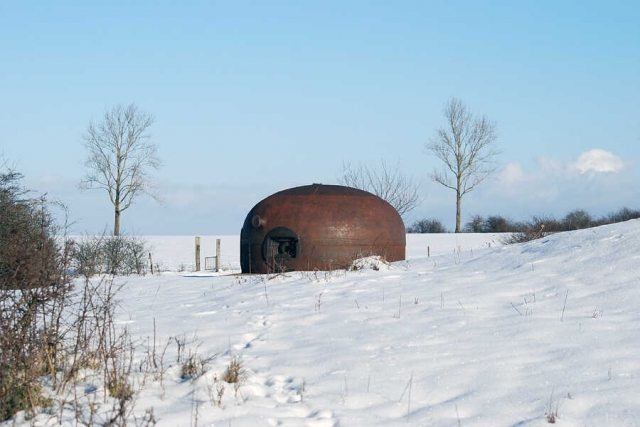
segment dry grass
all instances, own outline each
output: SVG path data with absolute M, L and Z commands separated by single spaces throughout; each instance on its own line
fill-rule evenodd
M 247 374 L 245 369 L 241 360 L 236 357 L 234 357 L 231 361 L 222 379 L 225 382 L 231 384 L 243 383 L 246 379 Z

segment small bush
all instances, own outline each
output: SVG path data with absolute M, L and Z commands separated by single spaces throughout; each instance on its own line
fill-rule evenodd
M 144 239 L 138 237 L 120 236 L 87 236 L 75 245 L 74 260 L 77 271 L 85 277 L 89 277 L 96 274 L 107 274 L 128 276 L 132 274 L 145 275 L 147 271 L 146 255 L 148 251 Z
M 407 233 L 445 233 L 447 232 L 443 224 L 439 220 L 433 219 L 424 219 L 420 220 L 416 220 L 411 226 L 407 228 Z
M 511 244 L 522 243 L 541 238 L 556 232 L 563 231 L 561 222 L 556 221 L 553 217 L 547 216 L 534 217 L 529 222 L 521 223 L 514 227 L 517 231 L 501 240 L 503 244 Z
M 486 219 L 484 231 L 486 233 L 501 233 L 510 232 L 514 231 L 515 226 L 511 221 L 501 216 L 497 215 L 492 215 L 494 216 L 490 216 Z
M 493 215 L 485 218 L 480 215 L 473 215 L 470 221 L 465 224 L 464 231 L 470 233 L 503 233 L 516 231 L 515 229 L 519 226 L 510 220 L 498 215 Z
M 209 364 L 213 359 L 217 357 L 217 354 L 212 355 L 207 357 L 202 357 L 196 353 L 189 352 L 188 357 L 182 362 L 181 367 L 181 371 L 180 378 L 184 380 L 196 380 L 207 372 L 209 368 Z
M 243 366 L 242 361 L 235 357 L 230 361 L 229 366 L 226 371 L 222 379 L 225 382 L 230 384 L 243 383 L 246 378 L 246 370 Z
M 470 221 L 465 224 L 463 230 L 468 233 L 484 233 L 487 225 L 485 219 L 480 215 L 473 215 Z
M 577 209 L 568 213 L 563 219 L 562 224 L 564 230 L 574 230 L 587 228 L 591 227 L 594 223 L 594 221 L 590 214 L 586 211 L 581 209 Z
M 125 378 L 118 378 L 108 382 L 108 388 L 109 396 L 114 397 L 115 399 L 127 401 L 133 398 L 134 394 L 134 390 Z
M 640 210 L 635 209 L 631 209 L 627 207 L 622 207 L 619 211 L 611 213 L 606 217 L 601 219 L 600 222 L 609 223 L 614 223 L 626 221 L 633 219 L 637 219 L 640 218 Z
M 486 233 L 514 233 L 513 235 L 505 238 L 503 242 L 507 244 L 524 242 L 536 239 L 552 233 L 582 229 L 635 219 L 640 219 L 640 211 L 626 207 L 597 219 L 583 209 L 576 209 L 566 214 L 562 220 L 557 220 L 551 215 L 534 216 L 531 220 L 522 222 L 512 222 L 499 215 L 490 216 L 486 219 L 479 215 L 474 215 L 464 228 L 465 232 Z

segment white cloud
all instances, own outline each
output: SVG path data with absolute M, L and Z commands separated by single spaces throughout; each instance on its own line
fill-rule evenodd
M 541 170 L 535 173 L 538 177 L 541 173 L 545 177 L 554 177 L 559 178 L 566 177 L 570 175 L 570 169 L 567 165 L 566 161 L 556 159 L 544 156 L 541 156 L 536 159 L 537 163 Z
M 593 149 L 582 153 L 572 159 L 562 159 L 542 156 L 535 159 L 535 164 L 526 168 L 517 162 L 506 164 L 496 180 L 480 190 L 477 194 L 470 196 L 469 203 L 473 203 L 475 211 L 512 213 L 517 219 L 540 213 L 551 214 L 560 216 L 573 209 L 581 208 L 586 209 L 596 215 L 604 214 L 626 205 L 632 206 L 637 200 L 640 193 L 637 179 L 625 172 L 632 168 L 632 164 L 605 150 Z
M 600 149 L 595 149 L 581 153 L 578 157 L 573 166 L 579 170 L 581 174 L 591 171 L 596 172 L 618 172 L 624 169 L 625 165 L 621 158 L 607 151 Z
M 506 185 L 511 185 L 523 181 L 525 178 L 525 174 L 520 164 L 518 163 L 508 163 L 505 167 L 499 177 L 500 182 Z

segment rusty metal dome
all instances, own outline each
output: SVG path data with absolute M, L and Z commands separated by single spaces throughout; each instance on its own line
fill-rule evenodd
M 246 217 L 241 232 L 241 267 L 243 273 L 267 273 L 281 271 L 327 270 L 345 268 L 355 259 L 364 256 L 379 255 L 391 262 L 405 259 L 406 234 L 403 221 L 395 209 L 384 200 L 368 192 L 344 186 L 315 184 L 288 189 L 271 195 L 254 206 Z

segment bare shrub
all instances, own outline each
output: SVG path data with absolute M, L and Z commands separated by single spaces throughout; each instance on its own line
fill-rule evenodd
M 224 384 L 222 383 L 217 383 L 216 386 L 216 401 L 219 408 L 222 404 L 222 399 L 224 395 L 226 388 Z
M 518 224 L 515 228 L 517 231 L 501 240 L 503 244 L 513 244 L 522 243 L 542 238 L 550 234 L 563 231 L 562 223 L 556 220 L 551 216 L 534 216 L 530 221 Z
M 640 211 L 624 207 L 617 211 L 596 219 L 589 213 L 581 208 L 571 211 L 564 216 L 562 220 L 557 220 L 550 215 L 533 216 L 531 220 L 520 222 L 514 222 L 499 215 L 493 215 L 485 218 L 480 215 L 474 215 L 466 224 L 464 229 L 466 232 L 483 233 L 517 233 L 513 236 L 505 239 L 505 243 L 518 243 L 533 240 L 557 232 L 577 230 L 640 218 Z
M 605 217 L 600 220 L 601 223 L 614 223 L 626 221 L 633 219 L 637 219 L 640 218 L 640 210 L 636 209 L 631 209 L 627 207 L 623 207 L 617 211 L 609 214 Z
M 414 209 L 420 204 L 419 189 L 419 184 L 414 183 L 411 178 L 406 176 L 403 172 L 399 162 L 395 167 L 391 167 L 383 160 L 381 160 L 381 166 L 379 170 L 362 163 L 354 166 L 349 162 L 343 162 L 343 166 L 341 176 L 337 179 L 340 184 L 369 192 L 381 198 L 386 201 L 394 207 L 398 213 L 402 216 Z
M 147 409 L 146 409 L 144 414 L 139 420 L 136 416 L 135 418 L 135 425 L 138 427 L 152 427 L 156 425 L 157 424 L 157 420 L 155 417 L 154 409 L 153 408 L 149 408 Z
M 472 216 L 470 220 L 465 224 L 464 228 L 464 232 L 471 233 L 484 233 L 486 228 L 486 220 L 480 215 L 476 215 L 478 214 Z
M 225 382 L 233 385 L 236 398 L 240 388 L 245 382 L 247 378 L 247 372 L 244 366 L 242 361 L 237 357 L 233 357 L 222 379 Z
M 62 320 L 72 287 L 69 263 L 70 242 L 64 235 L 65 228 L 56 227 L 49 209 L 51 205 L 44 196 L 34 199 L 27 197 L 28 193 L 19 186 L 21 174 L 9 170 L 0 173 L 0 420 L 6 420 L 23 409 L 33 414 L 51 402 L 41 396 L 40 377 L 48 374 L 54 376 L 59 366 L 64 333 Z M 60 233 L 64 237 L 55 239 Z
M 241 360 L 237 357 L 233 357 L 222 379 L 225 382 L 232 384 L 242 382 L 246 379 L 246 371 Z
M 566 214 L 562 222 L 563 230 L 574 230 L 587 228 L 592 227 L 595 221 L 590 214 L 586 211 L 582 209 L 577 209 Z
M 64 395 L 64 390 L 72 391 L 70 400 L 60 402 L 61 411 L 70 406 L 76 411 L 76 419 L 88 426 L 97 422 L 101 425 L 110 426 L 126 426 L 129 419 L 133 415 L 139 386 L 132 381 L 134 348 L 129 331 L 118 326 L 115 320 L 115 312 L 119 302 L 116 296 L 122 287 L 113 276 L 102 275 L 99 279 L 86 277 L 74 296 L 73 303 L 69 308 L 67 322 L 73 326 L 67 333 L 64 350 L 65 360 L 60 373 L 62 380 L 58 390 L 58 395 Z M 76 394 L 77 386 L 84 381 L 86 375 L 101 379 L 104 392 L 102 396 L 104 405 L 111 396 L 111 408 L 105 412 L 97 410 L 97 402 L 89 402 L 83 406 Z M 144 425 L 153 425 L 152 419 L 144 416 Z M 89 409 L 89 418 L 84 415 L 87 405 Z
M 556 403 L 555 409 L 554 410 L 553 403 L 553 390 L 552 392 L 549 401 L 549 408 L 546 417 L 548 423 L 552 424 L 556 423 L 556 421 L 558 417 L 559 406 L 559 402 Z
M 484 227 L 482 232 L 487 233 L 499 233 L 510 232 L 514 231 L 517 226 L 507 219 L 499 215 L 492 215 L 485 220 Z
M 491 215 L 486 218 L 480 215 L 473 215 L 469 221 L 465 224 L 464 231 L 471 233 L 498 233 L 515 232 L 520 231 L 524 226 L 500 215 Z
M 131 236 L 87 236 L 75 244 L 74 261 L 77 271 L 84 276 L 88 277 L 97 274 L 123 275 L 128 276 L 132 274 L 145 275 L 147 271 L 147 259 L 148 250 L 146 246 L 146 242 L 143 238 Z
M 208 371 L 210 362 L 217 357 L 217 353 L 212 355 L 203 357 L 196 353 L 198 352 L 189 350 L 189 354 L 182 363 L 181 368 L 181 374 L 180 376 L 182 379 L 195 380 L 202 376 Z
M 43 197 L 32 199 L 18 185 L 20 175 L 13 172 L 0 172 L 0 421 L 12 418 L 18 411 L 26 411 L 27 416 L 34 415 L 46 407 L 55 405 L 60 408 L 58 416 L 61 422 L 65 410 L 73 410 L 77 423 L 85 425 L 125 426 L 133 411 L 137 389 L 132 380 L 133 345 L 128 331 L 117 326 L 115 320 L 115 312 L 118 302 L 116 296 L 122 285 L 117 284 L 114 276 L 103 276 L 94 280 L 91 273 L 100 271 L 103 260 L 91 254 L 91 246 L 84 247 L 81 265 L 75 261 L 76 271 L 81 271 L 86 279 L 74 283 L 72 255 L 78 254 L 78 246 L 66 237 L 65 228 L 55 225 L 49 210 L 52 205 Z M 105 404 L 109 395 L 112 399 L 112 408 L 100 421 L 95 402 L 78 394 L 78 388 L 88 375 L 101 378 L 105 392 L 103 398 Z M 42 396 L 43 380 L 46 376 L 56 400 Z M 153 413 L 142 420 L 146 425 L 153 425 Z M 141 244 L 133 240 L 134 247 Z
M 407 228 L 406 233 L 446 233 L 447 231 L 445 227 L 442 222 L 436 219 L 429 219 L 425 218 L 423 219 L 414 221 L 412 225 Z

